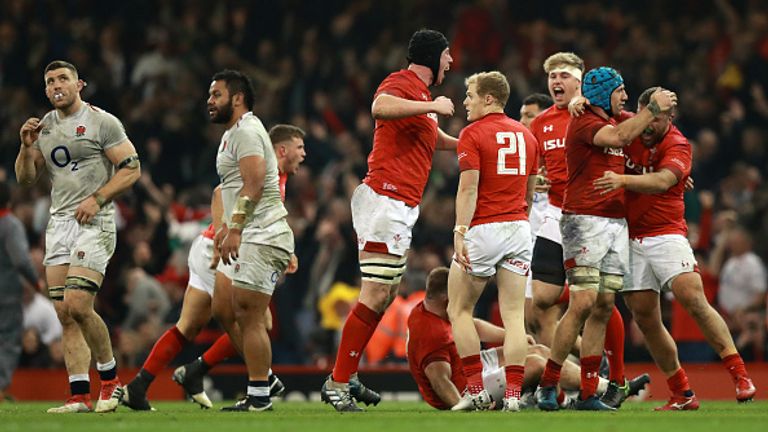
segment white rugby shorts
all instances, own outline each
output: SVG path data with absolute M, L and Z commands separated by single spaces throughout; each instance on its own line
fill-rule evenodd
M 541 224 L 536 232 L 536 236 L 548 239 L 558 244 L 562 244 L 562 239 L 560 223 L 562 212 L 561 208 L 555 206 L 546 201 L 546 206 L 543 212 L 542 220 Z
M 82 225 L 72 217 L 59 218 L 52 216 L 47 224 L 45 254 L 43 265 L 48 266 L 68 265 L 72 267 L 80 267 L 92 270 L 104 275 L 110 259 L 115 251 L 116 243 L 116 228 L 114 220 L 98 218 L 88 224 Z
M 189 287 L 202 291 L 213 297 L 215 275 L 215 270 L 209 268 L 210 263 L 213 255 L 213 239 L 206 238 L 202 234 L 197 236 L 193 242 L 189 251 L 188 261 L 189 275 Z
M 630 291 L 653 290 L 659 292 L 670 289 L 672 281 L 680 274 L 696 271 L 696 261 L 690 244 L 684 236 L 677 234 L 670 234 L 630 240 L 629 274 L 625 278 L 624 291 Z
M 377 193 L 364 182 L 356 188 L 351 199 L 351 208 L 353 225 L 358 241 L 358 250 L 363 251 L 391 254 L 397 256 L 404 256 L 410 247 L 412 236 L 412 231 L 419 214 L 419 207 L 409 207 L 403 202 Z
M 467 248 L 471 269 L 468 273 L 480 277 L 489 277 L 495 275 L 499 267 L 526 277 L 529 271 L 533 248 L 530 232 L 530 226 L 527 220 L 488 223 L 473 226 L 465 233 L 465 244 Z
M 629 252 L 628 228 L 624 218 L 612 218 L 590 215 L 563 214 L 560 222 L 563 239 L 563 248 L 566 270 L 577 266 L 597 268 L 602 273 L 617 275 L 624 275 L 628 272 Z
M 250 243 L 241 243 L 239 250 L 239 258 L 227 266 L 221 260 L 216 270 L 221 272 L 232 281 L 233 286 L 263 293 L 271 296 L 274 292 L 277 283 L 287 267 L 290 260 L 290 253 L 282 249 L 266 245 Z

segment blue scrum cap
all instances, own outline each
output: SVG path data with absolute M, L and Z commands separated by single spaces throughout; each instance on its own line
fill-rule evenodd
M 609 67 L 598 67 L 587 72 L 582 82 L 582 95 L 589 100 L 592 105 L 597 106 L 603 109 L 610 115 L 611 113 L 611 95 L 613 91 L 624 83 L 622 76 L 614 69 Z

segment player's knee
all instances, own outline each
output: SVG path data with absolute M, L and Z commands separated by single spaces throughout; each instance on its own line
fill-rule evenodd
M 534 313 L 540 314 L 547 310 L 556 304 L 560 294 L 549 289 L 544 288 L 540 289 L 533 289 L 533 297 L 532 301 L 534 308 Z
M 525 362 L 525 372 L 526 378 L 529 374 L 530 376 L 539 378 L 542 375 L 546 365 L 547 359 L 548 358 L 536 353 L 533 353 L 529 351 L 529 353 L 526 357 Z
M 654 309 L 639 307 L 639 305 L 630 302 L 626 302 L 634 320 L 637 324 L 640 329 L 644 331 L 650 328 L 654 323 L 657 320 L 658 310 Z
M 71 295 L 65 295 L 64 302 L 69 315 L 79 323 L 88 318 L 93 312 L 92 296 L 98 292 L 100 286 L 97 282 L 81 276 L 68 276 L 65 281 L 65 290 L 72 291 Z
M 599 270 L 597 268 L 581 266 L 577 266 L 567 270 L 567 275 L 569 284 L 569 288 L 571 292 L 585 291 L 589 290 L 595 292 L 599 291 L 601 279 Z M 574 298 L 571 298 L 571 302 L 573 302 Z

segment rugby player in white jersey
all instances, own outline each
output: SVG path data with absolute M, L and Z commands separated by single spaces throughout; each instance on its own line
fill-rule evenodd
M 64 61 L 53 61 L 44 69 L 45 92 L 54 109 L 40 119 L 31 116 L 21 127 L 20 134 L 22 144 L 15 165 L 17 180 L 24 185 L 34 184 L 46 169 L 52 182 L 50 218 L 46 232 L 46 250 L 44 262 L 49 292 L 64 330 L 63 339 L 65 362 L 69 376 L 71 396 L 63 406 L 48 409 L 49 413 L 88 412 L 92 410 L 88 371 L 93 354 L 102 384 L 95 412 L 110 412 L 116 410 L 122 390 L 118 379 L 108 328 L 94 309 L 94 302 L 116 244 L 115 197 L 132 186 L 141 175 L 139 158 L 120 121 L 112 114 L 84 102 L 79 94 L 85 85 L 74 65 Z

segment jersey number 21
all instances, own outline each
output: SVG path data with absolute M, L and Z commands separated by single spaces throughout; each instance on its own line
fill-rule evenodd
M 527 175 L 526 170 L 526 146 L 523 134 L 522 132 L 498 132 L 496 135 L 497 144 L 506 145 L 498 150 L 497 174 L 504 175 L 519 175 L 523 176 Z M 519 167 L 507 167 L 507 155 L 513 155 L 518 153 L 519 163 Z

